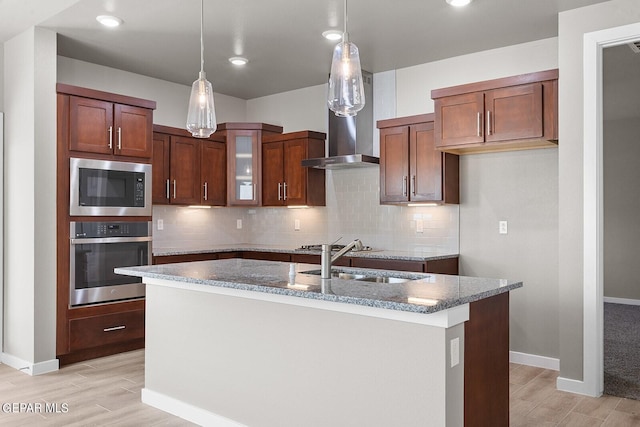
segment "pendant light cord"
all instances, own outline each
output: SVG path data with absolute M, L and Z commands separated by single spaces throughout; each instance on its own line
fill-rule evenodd
M 203 30 L 203 24 L 204 20 L 203 17 L 204 11 L 203 4 L 204 0 L 201 0 L 201 29 L 200 27 L 201 32 L 200 36 L 201 52 L 201 73 L 205 72 L 204 71 L 204 51 Z
M 344 33 L 347 33 L 347 0 L 344 0 Z

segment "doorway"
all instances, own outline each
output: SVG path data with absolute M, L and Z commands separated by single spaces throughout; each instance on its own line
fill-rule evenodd
M 640 209 L 640 196 L 637 192 L 637 184 L 640 180 L 640 146 L 637 142 L 640 137 L 640 50 L 640 41 L 604 48 L 602 57 L 603 67 L 603 91 L 602 95 L 603 111 L 603 291 L 604 298 L 603 341 L 604 394 L 640 400 L 640 305 L 640 265 L 637 258 L 637 246 L 640 239 L 640 221 L 637 214 Z
M 603 358 L 604 254 L 603 231 L 604 227 L 603 214 L 604 199 L 603 192 L 603 100 L 602 87 L 603 83 L 602 66 L 603 49 L 629 43 L 640 39 L 640 24 L 633 24 L 585 34 L 584 39 L 584 157 L 583 165 L 584 187 L 583 212 L 584 218 L 583 297 L 583 393 L 598 397 L 603 392 L 604 378 Z

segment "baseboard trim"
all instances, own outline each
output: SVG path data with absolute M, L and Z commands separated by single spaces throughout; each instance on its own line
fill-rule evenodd
M 523 353 L 519 352 L 511 351 L 509 353 L 509 362 L 514 363 L 558 371 L 560 367 L 559 363 L 559 359 L 536 355 Z
M 559 391 L 563 391 L 593 397 L 597 397 L 587 391 L 587 384 L 583 381 L 566 378 L 558 377 L 556 383 L 556 387 Z
M 0 356 L 0 361 L 8 366 L 32 376 L 44 374 L 59 370 L 59 363 L 58 359 L 54 359 L 42 362 L 34 363 L 29 362 L 15 356 L 3 352 Z
M 611 303 L 629 305 L 640 306 L 640 300 L 636 299 L 619 298 L 615 297 L 604 297 L 603 299 L 605 303 Z
M 215 427 L 246 427 L 245 425 L 179 400 L 151 390 L 144 388 L 141 391 L 141 399 L 143 403 L 199 425 Z

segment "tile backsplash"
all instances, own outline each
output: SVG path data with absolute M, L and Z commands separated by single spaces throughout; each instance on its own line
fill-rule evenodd
M 355 238 L 361 239 L 365 245 L 388 250 L 438 250 L 457 253 L 459 248 L 459 209 L 457 205 L 425 207 L 379 205 L 379 169 L 375 167 L 327 171 L 326 207 L 299 209 L 275 208 L 224 208 L 202 209 L 156 205 L 153 210 L 155 248 L 205 248 L 212 245 L 247 243 L 251 244 L 296 246 L 313 243 L 328 243 L 342 236 L 341 243 L 346 243 Z M 163 220 L 163 230 L 157 230 L 157 219 Z M 417 233 L 417 226 L 422 223 L 422 233 Z M 238 219 L 242 221 L 242 229 L 237 228 Z M 294 229 L 299 222 L 299 230 Z

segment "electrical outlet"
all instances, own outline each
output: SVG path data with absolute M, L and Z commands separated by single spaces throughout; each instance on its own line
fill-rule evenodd
M 158 219 L 157 222 L 157 230 L 163 230 L 164 228 L 163 219 Z
M 507 234 L 508 232 L 508 225 L 507 221 L 499 221 L 499 234 Z
M 417 219 L 416 222 L 416 233 L 423 233 L 423 220 L 421 219 Z
M 237 219 L 236 224 L 237 229 L 242 229 L 242 219 Z
M 300 231 L 300 221 L 299 219 L 295 219 L 294 222 L 294 231 Z
M 452 368 L 458 365 L 460 361 L 460 341 L 458 336 L 450 341 L 451 366 Z

